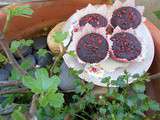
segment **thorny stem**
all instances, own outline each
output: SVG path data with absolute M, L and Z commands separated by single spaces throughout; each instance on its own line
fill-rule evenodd
M 11 94 L 17 94 L 15 93 L 22 94 L 30 92 L 29 91 L 29 89 L 27 88 L 16 88 L 18 89 L 8 90 L 2 90 L 0 91 L 0 95 Z
M 3 34 L 6 34 L 7 30 L 8 32 L 8 27 L 11 21 L 11 16 L 9 15 L 7 15 L 5 23 L 3 30 Z
M 111 113 L 112 120 L 116 120 L 114 113 Z
M 22 83 L 22 81 L 18 80 L 14 81 L 0 81 L 0 87 L 11 86 L 17 86 L 17 85 Z
M 37 109 L 37 105 L 38 95 L 36 94 L 34 94 L 32 98 L 31 107 L 30 105 L 29 114 L 32 116 L 30 117 L 34 119 Z
M 50 75 L 52 76 L 53 75 L 53 71 L 56 65 L 66 52 L 67 48 L 68 48 L 72 41 L 73 34 L 72 32 L 71 38 L 69 42 L 65 48 L 64 48 L 62 44 L 59 46 L 60 50 L 60 54 L 56 57 L 54 64 L 51 66 L 50 71 Z
M 22 60 L 24 60 L 24 58 L 19 49 L 18 48 L 17 53 Z
M 11 65 L 15 68 L 21 73 L 19 74 L 26 75 L 27 73 L 27 72 L 21 68 L 19 64 L 17 62 L 13 55 L 8 46 L 8 44 L 6 44 L 4 36 L 7 32 L 8 31 L 8 27 L 12 19 L 11 15 L 9 14 L 7 14 L 6 19 L 6 20 L 2 33 L 0 33 L 0 44 L 2 48 L 7 56 Z
M 10 50 L 4 39 L 4 37 L 2 33 L 0 35 L 0 44 L 2 48 L 7 56 L 11 65 L 19 71 L 22 75 L 26 75 L 28 73 L 24 70 L 23 70 L 17 62 Z

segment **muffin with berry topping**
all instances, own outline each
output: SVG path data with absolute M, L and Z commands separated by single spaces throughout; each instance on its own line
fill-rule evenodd
M 109 46 L 107 42 L 106 37 L 105 39 L 102 35 L 95 33 L 92 33 L 88 34 L 82 37 L 79 41 L 77 45 L 77 47 L 76 51 L 79 58 L 83 61 L 87 63 L 97 63 L 104 59 L 107 56 L 108 52 Z
M 114 11 L 111 19 L 111 23 L 113 27 L 115 27 L 119 26 L 121 29 L 126 30 L 130 28 L 134 28 L 133 29 L 138 27 L 138 25 L 140 25 L 142 19 L 141 16 L 140 12 L 135 8 L 134 7 L 126 6 L 127 7 L 122 7 L 117 9 Z
M 142 47 L 141 43 L 137 38 L 137 37 L 130 33 L 124 32 L 119 32 L 121 33 L 117 33 L 110 38 L 111 42 L 112 40 L 111 53 L 111 58 L 118 61 L 124 62 L 128 62 L 136 60 L 138 57 L 139 56 L 140 56 L 142 51 Z
M 106 27 L 108 23 L 107 19 L 103 16 L 99 14 L 95 13 L 91 13 L 93 14 L 88 14 L 83 17 L 79 20 L 79 24 L 81 27 L 86 25 L 88 23 L 94 27 L 96 28 L 105 27 Z

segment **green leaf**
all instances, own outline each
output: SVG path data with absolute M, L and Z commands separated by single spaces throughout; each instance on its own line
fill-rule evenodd
M 144 117 L 145 117 L 145 115 L 142 111 L 138 110 L 135 111 L 136 114 L 141 116 Z
M 75 51 L 71 51 L 67 52 L 70 56 L 75 57 L 76 55 Z
M 12 72 L 11 70 L 11 75 L 10 79 L 13 80 L 21 80 L 22 75 L 16 70 L 18 69 L 13 68 Z M 24 59 L 21 64 L 21 66 L 20 64 L 21 68 L 24 68 L 22 69 L 27 70 L 31 68 L 32 64 L 31 60 L 29 59 Z
M 11 116 L 12 120 L 27 120 L 24 115 L 21 111 L 21 110 L 20 106 L 18 109 L 13 112 Z
M 144 94 L 137 94 L 137 97 L 141 100 L 143 100 L 147 98 L 148 97 Z
M 137 102 L 138 99 L 136 95 L 131 95 L 133 96 L 129 96 L 127 97 L 127 101 L 126 104 L 130 107 L 134 106 L 138 103 Z
M 0 116 L 0 120 L 4 120 L 2 116 Z
M 11 42 L 10 50 L 14 53 L 20 48 L 21 48 L 25 46 L 31 46 L 33 44 L 33 40 L 27 39 L 29 40 L 25 40 L 24 39 L 20 40 L 16 40 Z
M 22 45 L 25 46 L 31 46 L 33 44 L 33 40 L 27 39 L 29 40 L 25 40 L 24 44 L 23 42 Z
M 17 51 L 21 44 L 19 41 L 14 41 L 11 43 L 10 50 L 14 53 Z
M 160 107 L 159 103 L 155 102 L 157 101 L 152 100 L 148 102 L 149 106 L 150 109 L 156 111 L 160 111 Z
M 53 93 L 49 95 L 48 98 L 50 102 L 48 103 L 55 108 L 61 108 L 63 105 L 64 101 L 63 94 L 59 93 L 55 93 L 54 95 Z
M 39 49 L 37 52 L 38 56 L 39 56 L 42 57 L 40 56 L 45 57 L 48 52 L 46 49 Z
M 160 18 L 160 10 L 156 11 L 154 13 L 159 20 Z
M 42 94 L 39 99 L 39 102 L 42 107 L 46 107 L 49 103 L 48 97 Z
M 104 108 L 100 108 L 99 111 L 101 114 L 104 114 L 108 111 Z
M 19 6 L 13 5 L 11 7 L 7 7 L 9 8 L 5 10 L 5 13 L 9 15 L 10 17 L 11 15 L 11 18 L 15 16 L 22 16 L 27 17 L 33 14 L 33 11 L 30 5 L 26 5 L 22 6 L 23 5 Z
M 23 84 L 27 87 L 31 89 L 34 93 L 41 93 L 49 91 L 49 90 L 56 91 L 58 86 L 60 83 L 60 78 L 56 76 L 51 76 L 53 77 L 49 78 L 47 70 L 44 68 L 40 68 L 42 69 L 37 69 L 35 72 L 35 78 L 34 78 L 30 76 L 24 76 L 23 79 Z
M 55 108 L 61 108 L 63 105 L 64 101 L 63 94 L 61 93 L 55 93 L 54 91 L 50 91 L 48 92 L 44 95 L 41 95 L 39 100 L 40 104 L 42 107 L 46 107 L 48 104 L 54 107 Z
M 110 75 L 109 77 L 105 77 L 104 80 L 103 78 L 101 82 L 106 84 L 110 84 L 109 83 L 111 79 Z
M 126 85 L 126 81 L 125 83 L 124 79 L 121 79 L 120 76 L 117 80 L 113 80 L 112 79 L 111 84 L 119 87 L 124 87 Z
M 32 92 L 37 93 L 41 93 L 43 91 L 41 87 L 41 83 L 39 82 L 31 76 L 25 76 L 21 79 L 23 80 L 23 85 L 30 89 L 31 89 Z
M 119 94 L 117 94 L 116 97 L 116 99 L 122 102 L 126 101 L 125 100 L 123 95 Z
M 1 53 L 0 54 L 0 63 L 4 64 L 8 62 L 7 58 Z
M 55 32 L 53 36 L 55 42 L 57 43 L 61 43 L 67 38 L 68 34 L 68 32 Z
M 60 73 L 60 69 L 61 70 L 59 66 L 55 66 L 53 70 L 53 71 L 55 74 Z
M 143 93 L 145 91 L 145 87 L 144 83 L 141 82 L 139 83 L 132 84 L 134 85 L 132 87 L 135 92 L 139 93 Z

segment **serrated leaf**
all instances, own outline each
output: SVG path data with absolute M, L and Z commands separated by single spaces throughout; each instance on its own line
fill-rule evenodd
M 23 40 L 16 40 L 11 42 L 10 49 L 14 54 L 18 49 L 23 47 L 24 46 L 31 46 L 33 44 L 33 40 L 29 40 L 31 39 L 27 40 L 21 39 Z
M 104 114 L 108 111 L 104 108 L 100 108 L 99 111 L 101 114 Z
M 53 70 L 53 71 L 55 74 L 60 73 L 60 69 L 61 71 L 60 67 L 56 66 L 55 66 Z
M 22 112 L 21 113 L 21 108 L 20 108 L 16 110 L 12 113 L 11 117 L 12 119 L 13 120 L 27 120 Z
M 160 107 L 159 103 L 155 102 L 157 101 L 152 100 L 148 102 L 149 106 L 150 109 L 156 111 L 160 111 Z
M 33 44 L 33 40 L 27 40 L 24 42 L 24 46 L 31 46 Z
M 147 98 L 148 97 L 144 94 L 137 94 L 138 99 L 143 100 Z
M 68 32 L 55 32 L 53 36 L 55 42 L 57 43 L 61 43 L 67 38 L 68 34 Z
M 22 75 L 16 70 L 18 69 L 13 68 L 13 71 L 12 69 L 10 79 L 13 80 L 21 80 Z M 20 66 L 22 69 L 26 70 L 30 69 L 30 68 L 32 64 L 31 60 L 29 59 L 24 59 Z
M 42 57 L 40 56 L 45 57 L 48 52 L 46 49 L 39 49 L 37 52 L 38 56 L 39 56 Z
M 145 87 L 144 83 L 135 83 L 132 87 L 135 92 L 139 93 L 143 93 L 145 91 Z
M 3 64 L 7 62 L 8 62 L 7 58 L 1 53 L 0 54 L 0 63 Z
M 50 94 L 48 97 L 48 98 L 50 102 L 49 102 L 51 106 L 53 106 L 55 108 L 61 108 L 63 105 L 64 101 L 63 94 L 59 93 L 54 93 L 56 94 Z
M 31 76 L 25 76 L 21 79 L 23 80 L 23 85 L 30 89 L 31 89 L 32 92 L 37 93 L 41 93 L 43 91 L 41 87 L 40 88 L 41 84 L 40 82 L 36 82 L 38 81 L 36 80 Z
M 123 95 L 119 94 L 116 96 L 116 99 L 122 102 L 126 101 L 125 100 Z
M 156 11 L 154 13 L 159 20 L 160 18 L 160 10 Z
M 10 49 L 14 54 L 20 46 L 22 44 L 18 41 L 14 41 L 11 43 Z
M 40 68 L 42 69 L 37 69 L 35 72 L 35 79 L 30 76 L 24 76 L 23 78 L 23 82 L 25 86 L 29 88 L 35 93 L 41 93 L 46 92 L 50 90 L 54 91 L 53 92 L 57 90 L 57 88 L 60 83 L 60 78 L 57 76 L 53 76 L 50 78 L 49 78 L 47 70 L 44 68 Z
M 138 110 L 137 110 L 133 113 L 135 113 L 143 117 L 145 117 L 145 115 L 142 111 Z
M 48 92 L 44 95 L 41 96 L 39 100 L 40 104 L 42 107 L 46 107 L 48 104 L 54 107 L 55 108 L 61 108 L 63 105 L 64 101 L 63 94 L 61 93 L 55 93 L 54 91 L 50 91 Z
M 41 95 L 39 99 L 39 102 L 42 107 L 46 107 L 49 103 L 48 97 L 43 95 Z
M 8 7 L 9 8 L 5 10 L 5 13 L 9 15 L 11 18 L 15 16 L 28 16 L 33 14 L 33 10 L 32 10 L 30 5 L 26 5 L 22 6 L 21 4 L 21 6 L 11 5 L 12 6 Z
M 104 80 L 103 78 L 101 82 L 106 84 L 110 84 L 109 83 L 111 79 L 111 77 L 105 77 Z

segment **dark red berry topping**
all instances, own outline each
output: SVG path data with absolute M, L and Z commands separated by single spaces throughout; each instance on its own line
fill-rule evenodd
M 123 60 L 122 61 L 126 60 L 126 62 L 131 61 L 135 59 L 141 54 L 141 50 L 142 50 L 141 44 L 137 38 L 133 35 L 130 33 L 123 32 L 115 34 L 112 38 L 111 36 L 111 41 L 113 42 L 112 47 L 111 57 L 116 60 L 121 60 L 119 61 Z
M 107 19 L 101 15 L 99 14 L 93 13 L 95 14 L 89 14 L 85 16 L 80 19 L 79 24 L 80 26 L 84 26 L 88 23 L 94 27 L 98 28 L 102 27 L 106 27 L 108 23 Z
M 78 57 L 83 61 L 87 63 L 97 63 L 104 59 L 107 56 L 109 47 L 107 40 L 101 35 L 96 33 L 92 33 L 88 34 L 82 37 L 79 41 L 77 45 L 77 51 L 76 49 Z
M 136 9 L 132 7 L 122 7 L 114 11 L 111 19 L 111 23 L 113 27 L 119 26 L 120 28 L 126 30 L 130 28 L 136 28 L 141 22 L 141 18 L 142 20 L 140 12 Z

